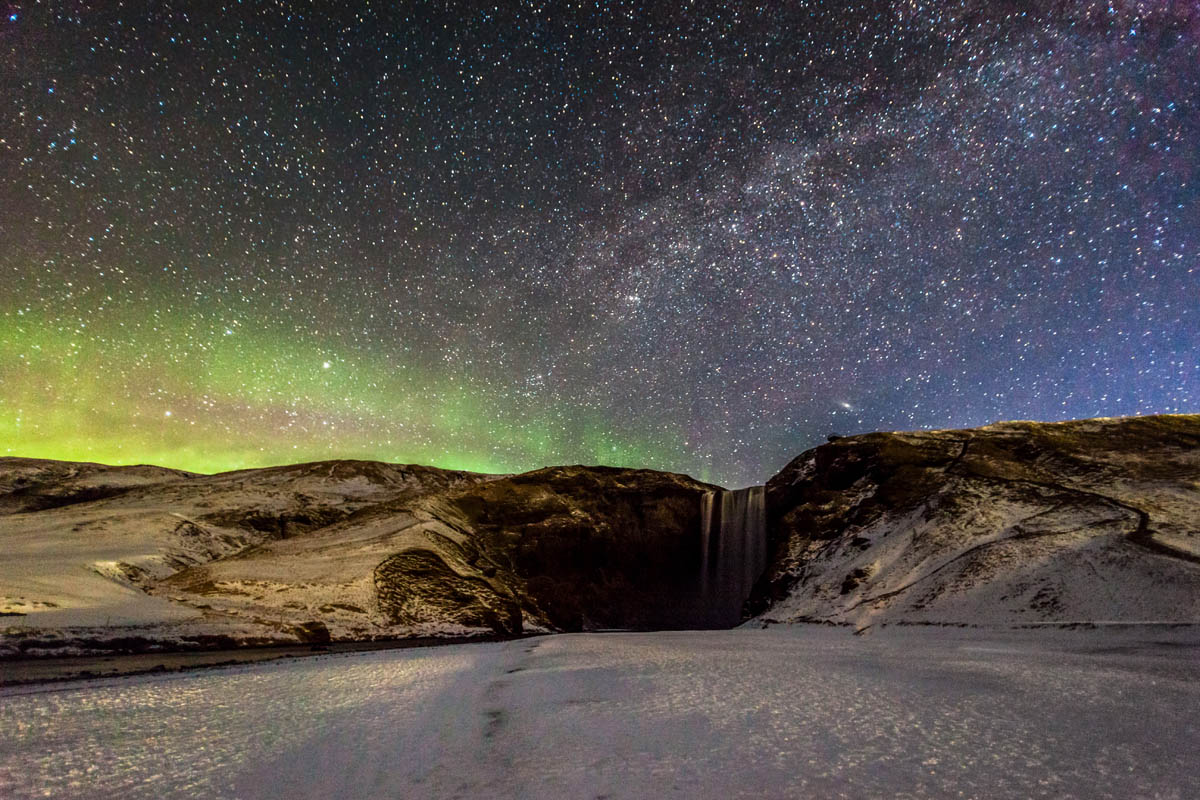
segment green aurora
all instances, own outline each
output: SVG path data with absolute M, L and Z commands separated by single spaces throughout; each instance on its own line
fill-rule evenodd
M 552 464 L 578 462 L 624 466 L 670 468 L 664 453 L 680 450 L 623 433 L 615 437 L 600 416 L 561 404 L 523 402 L 474 376 L 469 364 L 403 362 L 342 344 L 316 330 L 240 313 L 236 319 L 175 300 L 143 314 L 132 301 L 100 308 L 74 319 L 31 308 L 9 308 L 0 313 L 0 434 L 1 454 L 119 464 L 150 463 L 204 473 L 333 458 L 358 458 L 496 473 L 517 472 Z

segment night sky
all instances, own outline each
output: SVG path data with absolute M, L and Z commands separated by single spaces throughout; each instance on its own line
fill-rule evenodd
M 61 2 L 0 5 L 0 454 L 175 466 L 203 471 L 349 456 L 509 473 L 565 462 L 666 468 L 730 486 L 761 482 L 827 434 L 1200 410 L 1200 4 L 1178 0 L 1090 2 L 639 3 L 376 3 L 357 11 L 278 2 Z

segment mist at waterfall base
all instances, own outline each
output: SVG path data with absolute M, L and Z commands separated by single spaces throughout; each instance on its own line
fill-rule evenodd
M 701 499 L 700 530 L 701 559 L 699 575 L 696 626 L 702 628 L 731 628 L 741 623 L 743 606 L 757 580 L 765 571 L 767 564 L 767 547 L 764 486 L 754 486 L 742 489 L 705 492 Z

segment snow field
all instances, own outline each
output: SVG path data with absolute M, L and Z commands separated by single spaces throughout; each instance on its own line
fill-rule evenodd
M 462 797 L 511 798 L 1071 797 L 1200 797 L 1194 756 L 1200 741 L 1200 669 L 1195 634 L 1154 643 L 1173 634 L 1102 631 L 967 632 L 901 629 L 855 638 L 844 630 L 800 626 L 790 629 L 556 636 L 507 642 L 318 657 L 180 674 L 25 687 L 1 692 L 0 795 L 5 797 L 250 798 Z

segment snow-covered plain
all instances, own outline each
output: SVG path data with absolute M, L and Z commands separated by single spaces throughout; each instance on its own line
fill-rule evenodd
M 537 798 L 1198 797 L 1200 792 L 1195 754 L 1200 751 L 1200 663 L 1195 632 L 1048 631 L 995 633 L 900 629 L 855 638 L 843 629 L 800 627 L 791 629 L 556 636 L 507 642 L 317 657 L 189 673 L 7 689 L 0 694 L 0 797 L 157 798 Z

